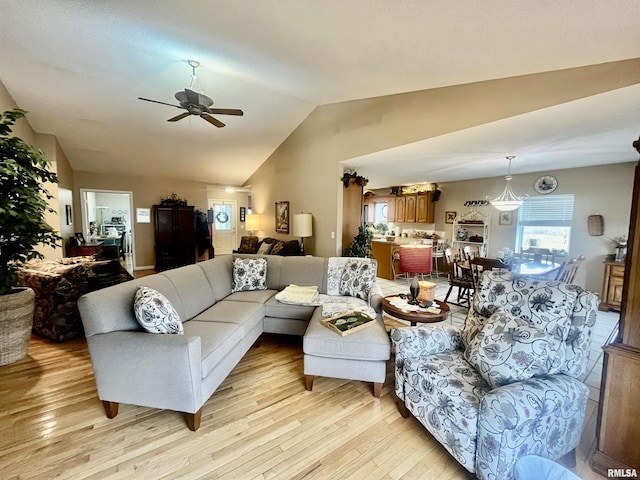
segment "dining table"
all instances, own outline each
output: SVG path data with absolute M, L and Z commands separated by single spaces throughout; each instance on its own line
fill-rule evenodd
M 533 262 L 513 263 L 511 271 L 513 272 L 522 275 L 537 277 L 546 277 L 553 273 L 558 271 L 561 268 L 562 264 L 552 262 L 538 261 L 540 262 L 532 261 Z

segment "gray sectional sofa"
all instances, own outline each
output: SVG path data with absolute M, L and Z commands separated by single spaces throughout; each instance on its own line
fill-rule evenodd
M 327 293 L 329 259 L 317 257 L 296 257 L 264 256 L 267 260 L 267 290 L 232 292 L 233 257 L 257 257 L 250 255 L 229 255 L 134 280 L 84 295 L 78 304 L 85 331 L 99 396 L 110 419 L 117 415 L 119 403 L 130 404 L 186 412 L 189 429 L 196 431 L 199 427 L 202 407 L 248 350 L 257 342 L 263 332 L 281 334 L 304 335 L 309 328 L 309 352 L 305 352 L 305 375 L 308 362 L 311 370 L 307 376 L 307 388 L 312 389 L 314 375 L 324 375 L 322 365 L 330 364 L 325 376 L 375 382 L 374 392 L 378 395 L 385 376 L 385 366 L 390 354 L 390 343 L 381 320 L 380 291 L 376 284 L 370 290 L 368 301 L 378 314 L 376 324 L 342 338 L 325 327 L 318 331 L 322 312 L 320 307 L 280 303 L 273 296 L 289 284 L 317 286 L 320 293 Z M 134 297 L 139 286 L 154 288 L 170 301 L 183 322 L 184 335 L 155 334 L 144 331 L 137 322 L 134 313 Z M 343 342 L 352 342 L 354 349 Z

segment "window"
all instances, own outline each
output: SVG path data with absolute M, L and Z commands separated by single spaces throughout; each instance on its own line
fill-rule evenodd
M 574 194 L 555 195 L 532 197 L 525 201 L 520 208 L 518 214 L 518 223 L 516 245 L 516 250 L 520 251 L 532 247 L 545 248 L 562 252 L 569 252 L 574 200 Z

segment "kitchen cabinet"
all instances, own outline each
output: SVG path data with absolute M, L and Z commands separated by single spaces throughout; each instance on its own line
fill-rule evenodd
M 605 261 L 604 263 L 605 267 L 602 292 L 601 298 L 602 300 L 598 308 L 603 311 L 614 310 L 619 312 L 621 307 L 625 267 L 624 263 L 611 261 Z
M 195 240 L 194 207 L 183 205 L 154 205 L 155 237 L 156 270 L 160 271 L 195 263 Z
M 376 276 L 384 279 L 393 280 L 392 259 L 392 251 L 399 246 L 392 242 L 380 241 L 372 241 L 372 255 L 377 261 L 377 272 Z
M 405 215 L 405 219 L 404 221 L 408 223 L 412 223 L 416 221 L 416 205 L 417 195 L 405 195 L 406 200 Z
M 395 214 L 395 221 L 399 223 L 405 222 L 406 214 L 406 197 L 402 196 L 396 197 Z
M 390 222 L 395 222 L 396 220 L 396 198 L 395 196 L 391 196 L 386 198 L 387 208 L 387 221 Z
M 431 198 L 432 192 L 425 192 L 417 195 L 416 204 L 416 223 L 435 223 L 435 202 L 433 202 Z

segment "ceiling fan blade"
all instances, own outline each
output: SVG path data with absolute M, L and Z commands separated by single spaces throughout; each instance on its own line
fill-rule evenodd
M 138 99 L 145 101 L 161 104 L 178 108 L 184 108 L 184 107 L 177 105 L 167 103 L 159 101 L 149 99 L 141 97 L 138 97 Z
M 238 109 L 230 109 L 214 108 L 210 108 L 210 112 L 214 114 L 234 115 L 239 116 L 243 116 L 243 111 Z
M 209 115 L 205 114 L 201 114 L 200 117 L 219 128 L 221 128 L 225 126 L 225 124 L 213 117 Z
M 192 114 L 188 113 L 190 112 L 185 112 L 167 120 L 169 122 L 175 122 L 184 118 Z

